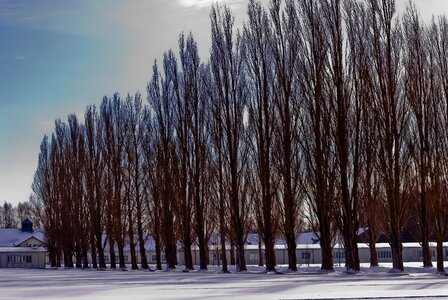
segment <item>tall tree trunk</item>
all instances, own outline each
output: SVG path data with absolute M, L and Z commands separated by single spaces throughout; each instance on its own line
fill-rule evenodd
M 261 266 L 265 265 L 264 264 L 263 259 L 264 261 L 263 257 L 262 244 L 260 240 L 258 243 L 258 253 L 259 261 L 258 265 Z
M 115 269 L 117 268 L 116 263 L 115 244 L 115 241 L 113 237 L 109 235 L 108 240 L 109 238 L 109 249 L 110 261 L 111 269 Z
M 441 273 L 445 273 L 444 265 L 444 261 L 445 255 L 444 257 L 443 239 L 440 237 L 438 237 L 437 240 L 437 272 Z
M 97 259 L 97 247 L 95 243 L 95 238 L 93 233 L 92 232 L 90 240 L 91 256 L 92 264 L 92 268 L 96 269 L 98 268 Z
M 391 243 L 390 243 L 392 254 L 393 270 L 404 271 L 403 258 L 403 249 L 401 239 L 401 232 L 392 227 L 391 232 Z
M 135 236 L 133 227 L 130 221 L 129 226 L 129 234 L 128 232 L 129 238 L 129 242 L 131 258 L 131 269 L 133 270 L 137 270 L 138 268 L 137 262 L 136 251 L 134 236 Z
M 124 242 L 123 237 L 119 237 L 117 240 L 118 252 L 119 264 L 119 268 L 123 270 L 127 269 L 126 268 L 126 264 L 124 252 Z
M 133 221 L 132 206 L 130 192 L 129 190 L 127 193 L 127 211 L 128 227 L 128 231 L 129 245 L 131 257 L 131 269 L 134 270 L 138 269 L 136 253 L 135 240 L 135 235 Z
M 86 248 L 85 247 L 82 251 L 82 267 L 83 269 L 87 269 L 89 268 L 88 257 L 88 252 Z
M 155 236 L 154 234 L 154 238 L 155 242 L 156 262 L 156 269 L 158 270 L 162 270 L 161 251 L 161 245 L 160 236 L 158 232 L 158 227 L 156 222 Z
M 295 236 L 291 236 L 289 233 L 288 236 L 286 238 L 286 243 L 288 254 L 288 269 L 292 271 L 297 271 L 297 259 L 296 252 L 297 244 L 296 246 Z
M 235 249 L 234 243 L 231 240 L 230 249 L 230 263 L 231 265 L 235 265 L 236 264 Z
M 376 243 L 369 243 L 370 261 L 370 267 L 377 267 L 379 266 L 378 261 L 378 259 L 376 247 Z
M 221 229 L 220 239 L 221 241 L 221 246 L 222 272 L 224 273 L 228 273 L 228 267 L 226 251 L 226 239 L 225 232 Z
M 149 268 L 148 261 L 146 253 L 144 236 L 143 233 L 143 229 L 141 217 L 141 213 L 139 213 L 137 219 L 138 241 L 140 254 L 141 260 L 141 268 L 146 270 L 147 269 Z
M 82 268 L 82 254 L 81 249 L 79 245 L 76 245 L 75 249 L 75 253 L 76 261 L 75 267 L 79 269 Z
M 321 220 L 319 229 L 320 233 L 320 242 L 322 257 L 321 270 L 327 272 L 334 271 L 333 262 L 333 254 L 332 237 L 330 224 L 330 220 Z
M 95 241 L 93 244 L 95 245 L 93 245 L 95 249 L 95 266 L 96 264 L 96 254 L 98 254 L 99 268 L 101 269 L 105 269 L 106 267 L 104 251 L 104 248 L 102 244 L 103 243 L 102 238 L 102 234 L 101 232 L 97 232 L 95 236 Z
M 185 236 L 184 238 L 184 242 L 183 240 L 184 246 L 183 248 L 184 252 L 185 268 L 188 270 L 192 270 L 194 269 L 192 255 L 192 243 L 190 239 L 185 239 Z M 189 233 L 188 236 L 189 238 Z
M 322 257 L 321 270 L 326 272 L 330 272 L 334 271 L 333 264 L 333 255 L 332 253 L 333 249 L 331 241 L 326 240 L 321 238 L 320 242 Z

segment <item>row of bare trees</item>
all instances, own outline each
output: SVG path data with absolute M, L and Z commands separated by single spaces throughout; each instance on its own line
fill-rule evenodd
M 258 233 L 264 246 L 267 272 L 275 270 L 275 241 L 282 236 L 288 249 L 289 268 L 297 271 L 296 236 L 304 224 L 318 233 L 322 254 L 322 270 L 333 270 L 332 250 L 337 231 L 345 248 L 346 267 L 350 271 L 360 270 L 357 239 L 359 228 L 365 228 L 373 266 L 378 264 L 375 244 L 382 233 L 390 239 L 394 269 L 403 270 L 402 233 L 411 218 L 417 220 L 425 267 L 432 265 L 429 241 L 434 236 L 437 242 L 437 268 L 444 271 L 442 243 L 447 233 L 448 111 L 448 20 L 443 17 L 424 24 L 411 2 L 402 16 L 396 15 L 395 0 L 320 0 L 271 0 L 268 8 L 252 0 L 248 4 L 248 19 L 241 30 L 235 30 L 233 17 L 228 7 L 215 5 L 211 9 L 211 47 L 209 61 L 201 62 L 193 35 L 180 35 L 178 56 L 171 50 L 164 54 L 161 69 L 155 61 L 152 77 L 147 87 L 148 105 L 143 105 L 140 93 L 122 100 L 117 93 L 111 98 L 105 97 L 98 112 L 93 106 L 87 108 L 82 125 L 74 115 L 70 115 L 67 124 L 57 119 L 54 133 L 43 140 L 33 187 L 44 208 L 44 221 L 52 264 L 57 265 L 63 252 L 65 266 L 72 266 L 74 255 L 78 267 L 87 264 L 87 253 L 91 252 L 94 267 L 105 268 L 104 252 L 105 240 L 110 246 L 111 267 L 115 269 L 117 248 L 119 267 L 125 268 L 124 246 L 130 246 L 132 268 L 137 268 L 136 250 L 139 245 L 143 269 L 148 267 L 144 246 L 145 237 L 151 233 L 156 244 L 157 267 L 161 269 L 161 253 L 165 252 L 168 269 L 176 266 L 178 245 L 182 248 L 186 268 L 193 269 L 192 246 L 199 246 L 200 268 L 207 269 L 209 240 L 212 233 L 219 233 L 222 254 L 230 250 L 232 262 L 242 271 L 246 270 L 244 247 L 249 230 Z M 227 271 L 227 256 L 222 256 L 223 271 Z
M 15 208 L 11 203 L 5 201 L 4 203 L 0 208 L 0 228 L 17 228 L 26 218 L 30 219 L 33 223 L 35 227 L 40 227 L 41 212 L 41 208 L 40 204 L 36 200 L 34 196 L 30 196 L 29 201 L 19 202 Z

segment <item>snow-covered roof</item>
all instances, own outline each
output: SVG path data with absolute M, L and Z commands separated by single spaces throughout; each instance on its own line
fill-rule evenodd
M 15 247 L 20 244 L 32 237 L 33 237 L 43 242 L 45 242 L 45 235 L 43 231 L 44 230 L 36 229 L 32 232 L 29 232 L 23 231 L 20 229 L 6 229 L 2 228 L 4 229 L 0 229 L 0 247 Z
M 311 231 L 309 232 L 301 232 L 296 238 L 296 250 L 320 249 L 319 239 L 315 233 Z M 245 248 L 247 250 L 258 250 L 258 239 L 259 237 L 257 233 L 249 233 L 247 237 Z M 155 251 L 155 239 L 150 235 L 145 238 L 145 250 L 150 251 Z M 214 249 L 214 247 L 220 247 L 220 239 L 218 234 L 212 234 L 209 243 L 210 249 Z M 25 240 L 32 236 L 36 237 L 41 241 L 44 237 L 44 233 L 41 231 L 29 233 L 28 238 L 26 234 L 20 233 L 18 229 L 14 230 L 24 236 Z M 286 249 L 286 243 L 283 238 L 278 237 L 275 243 L 275 249 Z M 420 243 L 403 243 L 403 248 L 421 248 Z M 109 247 L 106 233 L 102 236 L 105 253 L 109 251 Z M 390 249 L 390 245 L 387 243 L 377 243 L 376 246 L 377 250 L 386 249 Z M 333 250 L 338 251 L 345 248 L 342 244 L 336 242 L 333 246 Z M 2 241 L 5 240 L 2 229 L 0 229 L 0 247 L 2 247 Z M 135 245 L 137 253 L 140 250 L 137 236 L 135 236 Z M 130 251 L 129 241 L 125 241 L 124 251 Z M 368 245 L 364 243 L 358 243 L 358 248 L 368 248 Z M 192 250 L 198 250 L 198 246 L 195 242 L 192 246 Z M 181 250 L 183 245 L 179 241 L 177 244 L 179 250 Z M 430 247 L 435 247 L 437 243 L 430 243 Z M 443 245 L 448 247 L 448 242 Z M 115 244 L 116 251 L 118 251 L 117 245 Z M 229 246 L 228 240 L 225 245 Z M 263 244 L 261 248 L 265 248 Z M 24 240 L 18 242 L 22 243 Z
M 150 235 L 145 238 L 145 249 L 148 250 L 155 250 L 155 242 L 154 238 Z M 105 245 L 104 251 L 109 251 L 109 242 L 107 238 L 107 235 L 103 234 L 102 238 L 103 242 L 103 245 Z M 136 251 L 139 251 L 140 249 L 138 241 L 138 236 L 135 236 L 135 243 Z M 130 248 L 129 241 L 125 241 L 124 251 L 130 251 Z M 118 250 L 117 245 L 115 245 L 115 249 Z
M 0 253 L 23 253 L 42 252 L 46 252 L 46 249 L 43 247 L 0 247 Z
M 319 243 L 319 239 L 317 235 L 313 232 L 303 232 L 298 234 L 296 238 L 296 244 L 301 244 L 305 245 L 307 244 L 311 245 Z M 258 245 L 259 239 L 259 235 L 256 233 L 249 233 L 247 237 L 246 244 L 247 245 Z M 286 242 L 283 237 L 279 236 L 278 236 L 275 242 L 276 247 L 280 245 L 279 249 L 282 246 L 286 245 Z
M 311 231 L 309 232 L 303 232 L 298 235 L 296 239 L 296 243 L 299 244 L 315 244 L 319 242 L 319 238 L 316 234 L 315 232 Z

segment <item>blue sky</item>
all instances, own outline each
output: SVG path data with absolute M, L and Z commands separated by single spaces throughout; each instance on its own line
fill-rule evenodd
M 0 0 L 0 204 L 5 200 L 14 204 L 25 201 L 31 193 L 31 184 L 36 166 L 40 143 L 44 135 L 52 132 L 54 120 L 58 118 L 66 119 L 68 113 L 75 113 L 82 118 L 85 107 L 91 104 L 99 104 L 104 95 L 110 95 L 116 91 L 123 95 L 140 91 L 145 95 L 145 86 L 151 75 L 151 69 L 154 59 L 161 59 L 163 51 L 172 48 L 177 52 L 178 33 L 192 31 L 199 44 L 202 59 L 207 57 L 210 44 L 209 19 L 210 0 L 38 0 Z M 425 18 L 429 19 L 431 14 L 448 12 L 448 0 L 417 0 L 416 4 Z M 248 0 L 224 0 L 234 11 L 237 25 L 241 25 Z M 405 6 L 406 0 L 398 0 L 399 9 Z
M 104 95 L 110 95 L 116 91 L 123 95 L 140 91 L 145 95 L 145 87 L 152 73 L 152 64 L 156 58 L 160 60 L 164 51 L 172 47 L 176 51 L 178 36 L 181 31 L 192 31 L 198 41 L 202 57 L 208 56 L 209 40 L 209 16 L 210 0 L 79 0 L 75 1 L 53 0 L 0 0 L 0 204 L 5 200 L 14 204 L 25 201 L 31 193 L 31 184 L 36 166 L 40 143 L 44 135 L 52 132 L 55 118 L 65 119 L 69 113 L 75 113 L 82 118 L 85 107 L 91 104 L 99 104 Z M 238 21 L 242 19 L 247 1 L 241 0 L 226 0 L 235 12 Z

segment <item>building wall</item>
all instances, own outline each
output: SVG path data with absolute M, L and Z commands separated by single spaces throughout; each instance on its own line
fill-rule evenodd
M 322 260 L 320 247 L 301 245 L 296 249 L 297 263 L 300 266 L 306 266 L 312 264 L 321 264 Z M 403 258 L 404 262 L 417 262 L 422 260 L 421 247 L 415 246 L 404 245 L 403 250 Z M 257 247 L 249 247 L 245 251 L 246 265 L 259 265 L 259 251 Z M 386 263 L 392 261 L 391 249 L 387 246 L 377 246 L 378 263 Z M 222 265 L 222 254 L 219 248 L 209 249 L 209 265 Z M 287 249 L 282 247 L 275 249 L 276 261 L 277 265 L 288 265 L 288 256 Z M 345 263 L 345 253 L 344 249 L 337 246 L 333 250 L 333 260 L 334 264 L 343 266 Z M 364 245 L 358 249 L 361 263 L 370 263 L 370 253 L 369 248 Z M 155 251 L 145 251 L 149 264 L 154 265 L 156 262 L 156 255 Z M 185 266 L 184 253 L 181 248 L 177 253 L 178 266 Z M 199 265 L 199 251 L 196 249 L 192 249 L 193 265 Z M 126 265 L 131 263 L 131 255 L 129 251 L 124 251 Z M 433 255 L 433 261 L 436 261 L 436 247 L 430 247 Z M 226 249 L 226 254 L 227 261 L 230 266 L 230 250 Z M 106 264 L 110 263 L 109 256 L 109 251 L 105 252 Z M 448 247 L 444 247 L 445 258 L 448 259 Z M 137 264 L 141 263 L 139 251 L 137 253 Z M 164 254 L 162 251 L 162 263 L 166 263 Z M 262 249 L 263 263 L 265 263 L 264 256 L 264 249 Z M 118 251 L 116 251 L 117 259 L 118 264 Z M 89 262 L 91 261 L 89 256 Z
M 320 264 L 322 261 L 322 257 L 320 248 L 312 247 L 307 248 L 306 246 L 302 247 L 299 246 L 296 250 L 297 264 L 304 266 L 312 264 Z M 403 258 L 404 262 L 417 262 L 422 260 L 422 253 L 421 247 L 404 245 L 403 252 Z M 377 247 L 378 262 L 383 263 L 392 262 L 392 256 L 390 247 Z M 258 249 L 250 248 L 245 250 L 246 263 L 249 265 L 258 265 L 259 261 L 259 254 Z M 345 264 L 345 252 L 343 248 L 334 247 L 333 252 L 333 261 L 335 265 L 341 265 Z M 276 261 L 277 265 L 284 265 L 288 264 L 288 254 L 286 248 L 275 249 Z M 370 263 L 370 250 L 366 247 L 360 247 L 358 250 L 360 261 L 362 263 Z M 193 263 L 197 266 L 199 263 L 199 255 L 197 250 L 193 250 Z M 215 250 L 210 250 L 210 265 L 218 264 L 218 261 L 213 262 L 213 254 Z M 434 262 L 437 258 L 436 253 L 436 247 L 430 247 L 432 252 L 432 258 Z M 179 258 L 179 265 L 184 265 L 183 252 L 179 252 L 178 256 Z M 448 247 L 445 247 L 445 259 L 448 259 Z M 230 254 L 227 250 L 227 260 L 230 264 Z M 264 256 L 264 248 L 262 251 Z
M 30 237 L 30 238 L 18 245 L 16 246 L 19 247 L 42 247 L 43 245 L 42 241 L 39 240 L 34 237 Z
M 0 268 L 45 268 L 45 252 L 0 252 Z
M 146 255 L 148 263 L 151 264 L 156 264 L 156 252 L 154 251 L 146 251 Z M 127 264 L 131 264 L 131 255 L 130 251 L 124 251 L 125 263 Z M 106 250 L 104 254 L 105 258 L 105 262 L 106 264 L 110 264 L 110 252 Z M 139 250 L 136 254 L 137 259 L 137 263 L 140 264 L 141 262 L 141 256 Z M 116 261 L 118 265 L 119 262 L 118 251 L 119 250 L 115 251 Z M 166 262 L 165 254 L 163 252 L 161 256 L 162 263 Z M 90 265 L 92 261 L 90 253 L 88 255 L 88 261 Z M 76 257 L 73 257 L 74 261 L 76 261 Z M 97 259 L 97 263 L 99 259 L 99 257 L 98 256 Z

